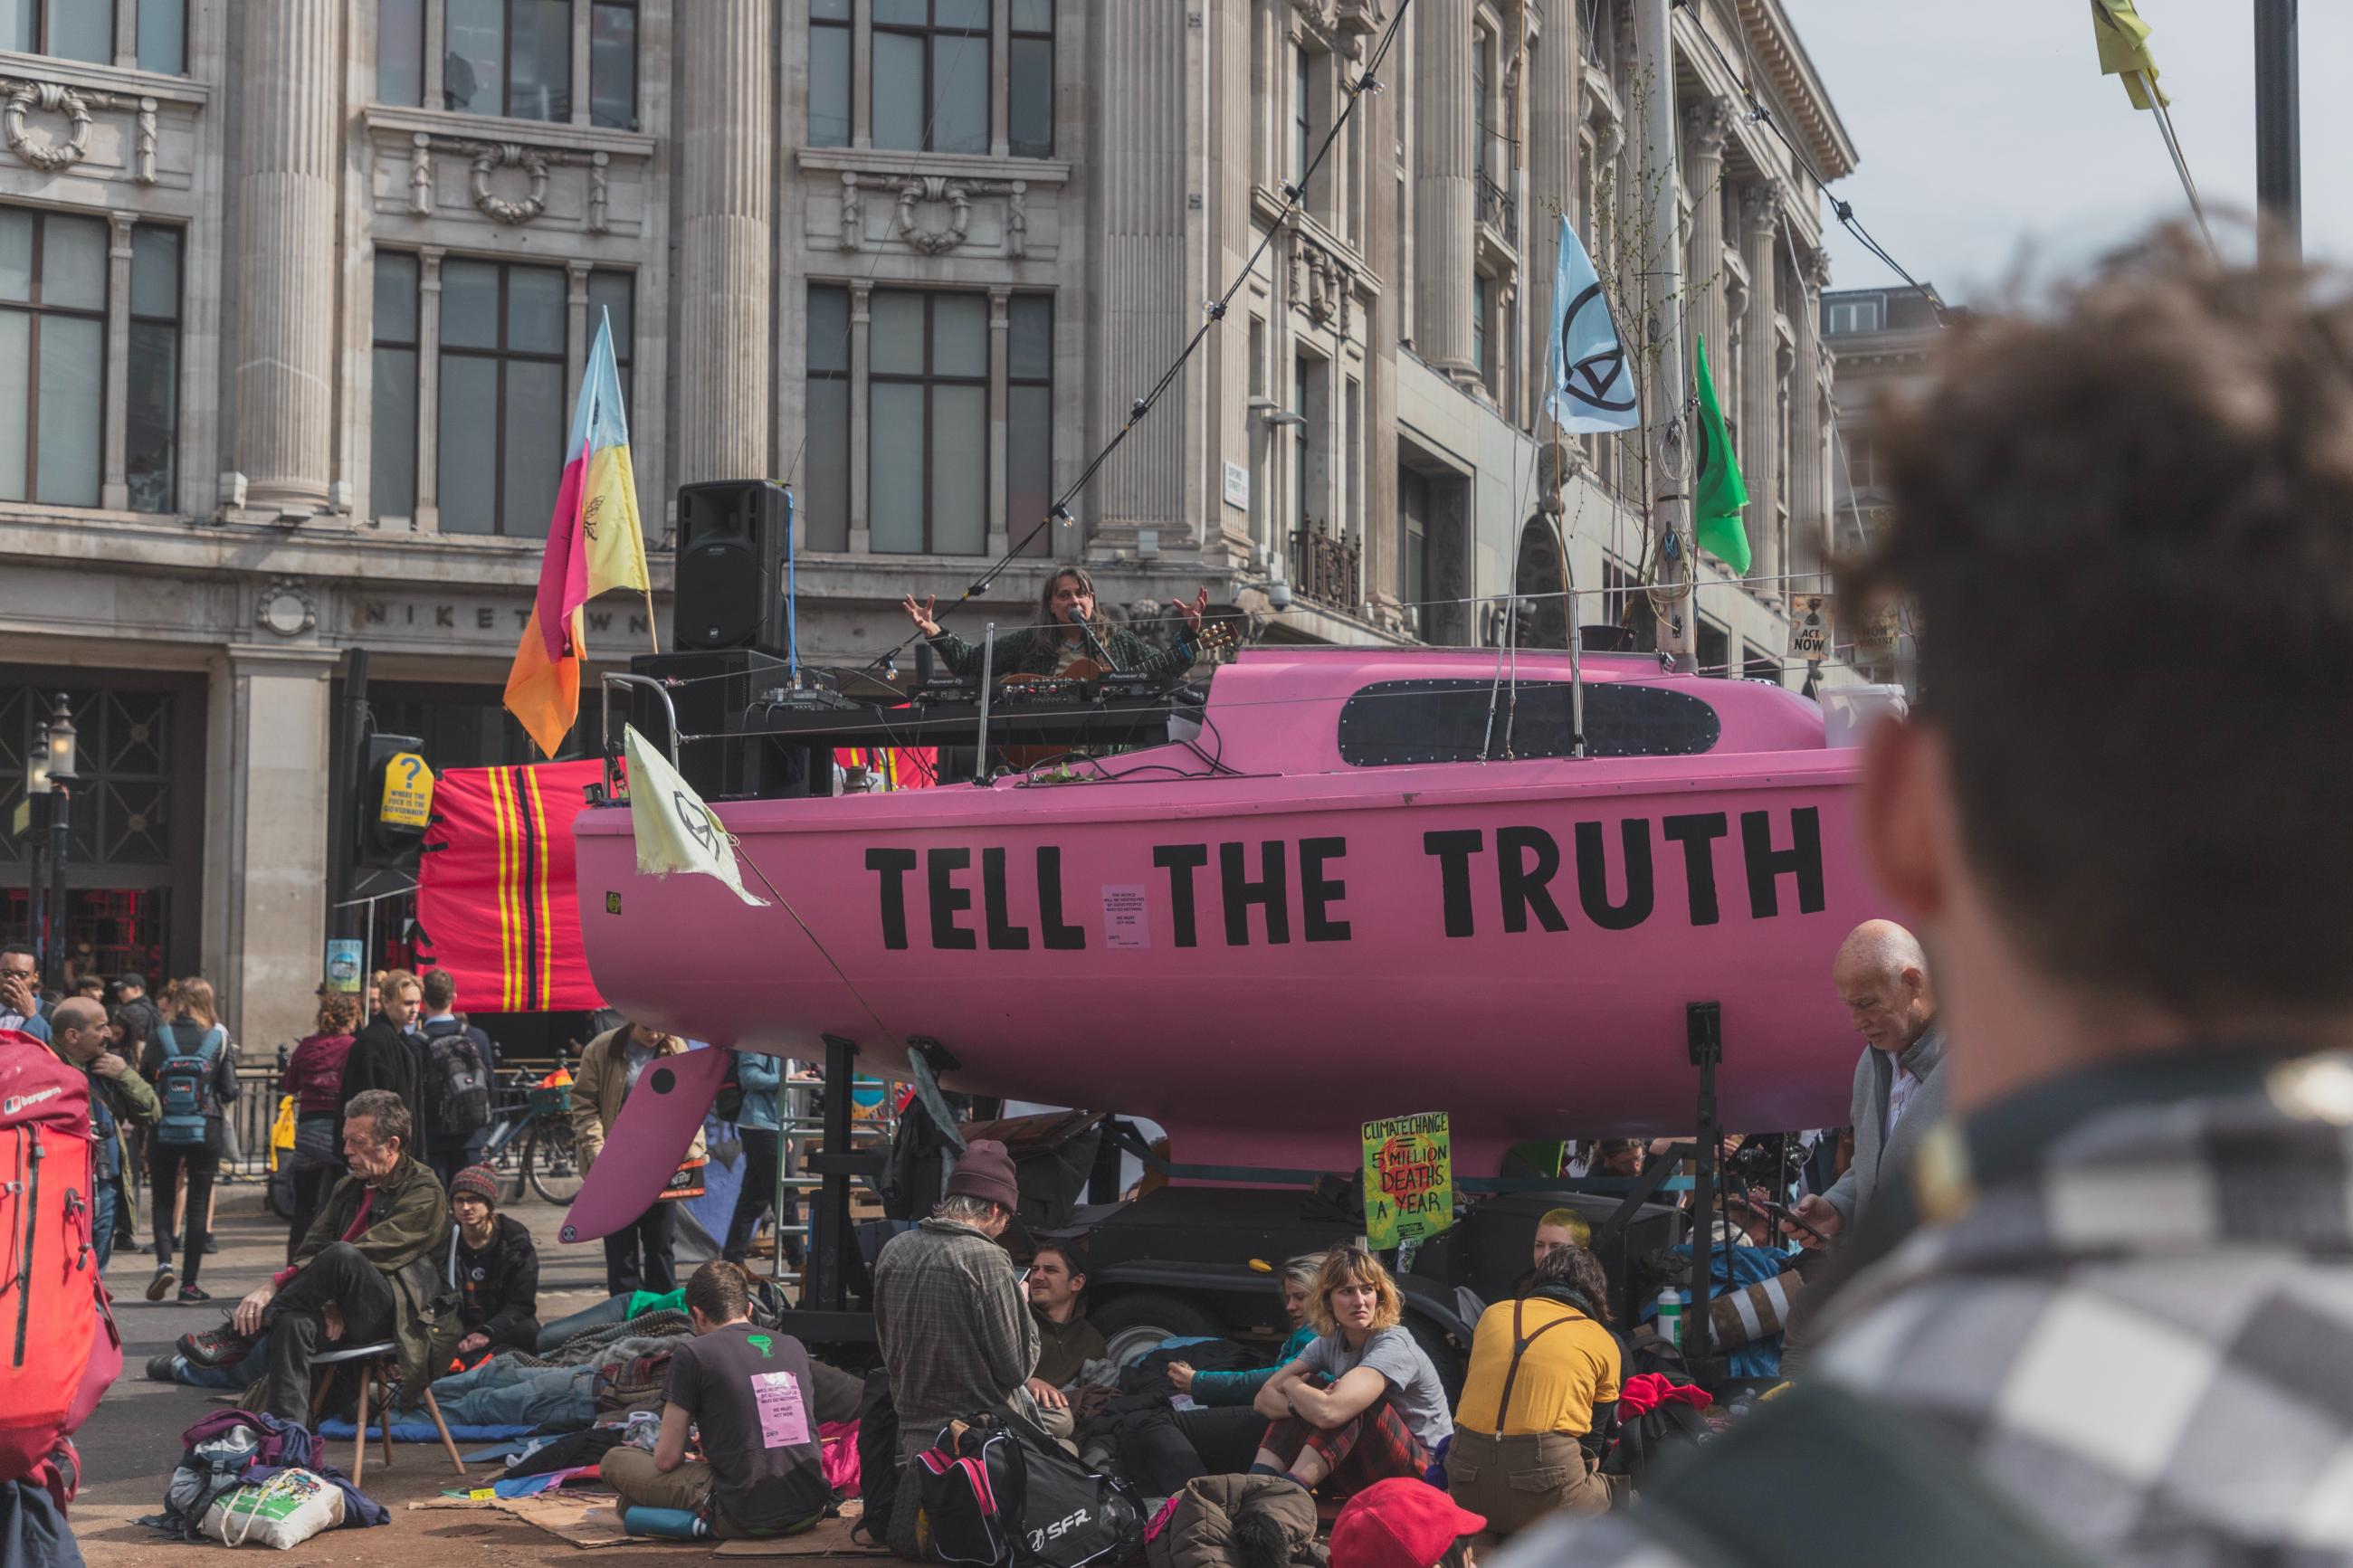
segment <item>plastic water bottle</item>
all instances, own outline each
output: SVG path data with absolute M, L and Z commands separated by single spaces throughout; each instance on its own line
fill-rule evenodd
M 1656 1321 L 1658 1333 L 1669 1343 L 1680 1349 L 1684 1305 L 1683 1291 L 1672 1287 L 1661 1289 L 1656 1300 Z

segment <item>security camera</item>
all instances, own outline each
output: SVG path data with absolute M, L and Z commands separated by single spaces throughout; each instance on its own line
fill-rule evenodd
M 1269 584 L 1266 592 L 1270 606 L 1276 611 L 1288 610 L 1292 602 L 1292 590 L 1288 583 L 1278 580 Z

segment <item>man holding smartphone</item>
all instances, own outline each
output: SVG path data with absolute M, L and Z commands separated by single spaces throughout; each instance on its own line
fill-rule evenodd
M 41 1013 L 37 953 L 28 945 L 9 944 L 0 950 L 0 1028 L 16 1029 L 47 1042 L 51 1038 L 51 1029 Z

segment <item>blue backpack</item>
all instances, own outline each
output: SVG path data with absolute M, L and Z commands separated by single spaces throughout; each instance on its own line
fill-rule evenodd
M 164 1026 L 160 1037 L 166 1055 L 157 1073 L 156 1087 L 163 1111 L 155 1131 L 159 1142 L 175 1147 L 200 1146 L 206 1142 L 207 1121 L 216 1110 L 214 1082 L 217 1060 L 227 1043 L 226 1030 L 216 1026 L 205 1032 L 193 1049 L 183 1049 L 183 1030 L 193 1030 L 193 1026 L 175 1022 Z

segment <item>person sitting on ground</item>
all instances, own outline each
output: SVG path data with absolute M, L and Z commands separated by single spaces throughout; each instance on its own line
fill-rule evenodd
M 1488 1520 L 1459 1507 L 1448 1494 L 1417 1478 L 1394 1478 L 1378 1481 L 1350 1500 L 1334 1521 L 1330 1540 L 1331 1568 L 1476 1568 L 1472 1539 L 1491 1527 Z
M 345 1062 L 353 1045 L 360 1010 L 358 997 L 322 988 L 313 1034 L 300 1042 L 290 1057 L 280 1080 L 280 1090 L 296 1098 L 295 1145 L 290 1158 L 292 1205 L 286 1257 L 290 1263 L 317 1212 L 322 1196 L 340 1169 L 335 1131 Z
M 1609 1492 L 1598 1471 L 1614 1426 L 1622 1370 L 1620 1345 L 1608 1329 L 1607 1281 L 1598 1259 L 1583 1247 L 1567 1245 L 1545 1252 L 1519 1298 L 1489 1307 L 1476 1324 L 1468 1371 L 1445 1463 L 1449 1489 L 1457 1503 L 1486 1515 L 1496 1532 L 1510 1535 L 1554 1509 L 1596 1513 L 1609 1508 Z
M 976 1138 L 968 1143 L 946 1181 L 944 1197 L 930 1217 L 889 1241 L 879 1256 L 873 1272 L 876 1331 L 900 1422 L 899 1460 L 902 1468 L 934 1443 L 944 1424 L 981 1412 L 1008 1410 L 1035 1421 L 1055 1437 L 1067 1437 L 1071 1426 L 1068 1409 L 1044 1410 L 1027 1386 L 1038 1361 L 1040 1337 L 1036 1319 L 1027 1308 L 1011 1261 L 998 1242 L 1020 1199 L 1013 1160 L 1002 1142 Z M 902 1482 L 887 1533 L 892 1549 L 912 1561 L 923 1560 L 915 1527 L 920 1488 Z
M 722 1539 L 793 1534 L 815 1525 L 830 1502 L 818 1432 L 819 1401 L 807 1349 L 791 1334 L 755 1329 L 749 1318 L 750 1288 L 744 1266 L 717 1259 L 698 1268 L 684 1289 L 694 1337 L 670 1354 L 659 1436 L 653 1453 L 621 1445 L 602 1458 L 602 1477 L 618 1491 L 625 1506 L 669 1509 L 696 1514 Z M 702 1459 L 686 1458 L 691 1426 L 699 1436 Z
M 1270 1421 L 1250 1472 L 1288 1475 L 1311 1490 L 1331 1479 L 1342 1491 L 1356 1491 L 1388 1476 L 1423 1476 L 1433 1454 L 1452 1431 L 1444 1388 L 1433 1364 L 1402 1323 L 1403 1296 L 1377 1257 L 1351 1245 L 1326 1255 L 1309 1309 L 1317 1337 L 1303 1354 L 1280 1369 L 1255 1395 L 1254 1408 Z
M 1744 1379 L 1771 1379 L 1782 1376 L 1786 1331 L 1808 1288 L 1800 1268 L 1803 1258 L 1774 1245 L 1774 1217 L 1763 1205 L 1767 1194 L 1760 1189 L 1748 1194 L 1727 1191 L 1721 1200 L 1731 1218 L 1720 1218 L 1712 1226 L 1710 1344 L 1725 1357 L 1728 1376 Z M 1686 1241 L 1665 1250 L 1676 1263 L 1670 1283 L 1688 1296 L 1692 1247 Z M 1643 1302 L 1638 1336 L 1654 1331 L 1655 1300 Z
M 1166 1379 L 1178 1393 L 1188 1395 L 1198 1408 L 1175 1412 L 1175 1425 L 1191 1445 L 1204 1474 L 1238 1474 L 1248 1469 L 1267 1424 L 1251 1405 L 1259 1391 L 1282 1369 L 1298 1359 L 1315 1340 L 1317 1332 L 1308 1316 L 1325 1254 L 1315 1253 L 1292 1258 L 1280 1269 L 1283 1307 L 1292 1329 L 1271 1364 L 1260 1368 L 1222 1371 L 1198 1369 L 1181 1359 L 1169 1363 Z
M 332 1349 L 388 1342 L 397 1345 L 402 1388 L 419 1391 L 427 1385 L 429 1367 L 446 1364 L 456 1336 L 454 1303 L 438 1284 L 436 1252 L 449 1232 L 446 1195 L 429 1170 L 406 1152 L 411 1128 L 408 1107 L 390 1090 L 374 1089 L 354 1098 L 345 1109 L 344 1152 L 348 1173 L 335 1185 L 290 1265 L 240 1300 L 227 1325 L 182 1337 L 179 1351 L 193 1364 L 216 1367 L 244 1361 L 265 1329 L 269 1337 L 267 1375 L 245 1399 L 245 1407 L 308 1426 L 312 1422 L 313 1360 Z
M 1107 1359 L 1110 1351 L 1104 1338 L 1085 1318 L 1082 1302 L 1086 1275 L 1077 1270 L 1068 1249 L 1050 1242 L 1035 1249 L 1026 1281 L 1027 1299 L 1040 1334 L 1040 1351 L 1028 1387 L 1044 1409 L 1060 1409 L 1066 1405 L 1065 1391 L 1077 1380 L 1086 1362 Z
M 452 1222 L 444 1273 L 447 1285 L 457 1293 L 462 1335 L 456 1348 L 457 1359 L 470 1365 L 481 1355 L 511 1351 L 536 1353 L 541 1325 L 536 1318 L 539 1261 L 532 1235 L 517 1219 L 496 1212 L 500 1184 L 497 1173 L 484 1164 L 461 1169 L 452 1179 L 448 1198 Z

